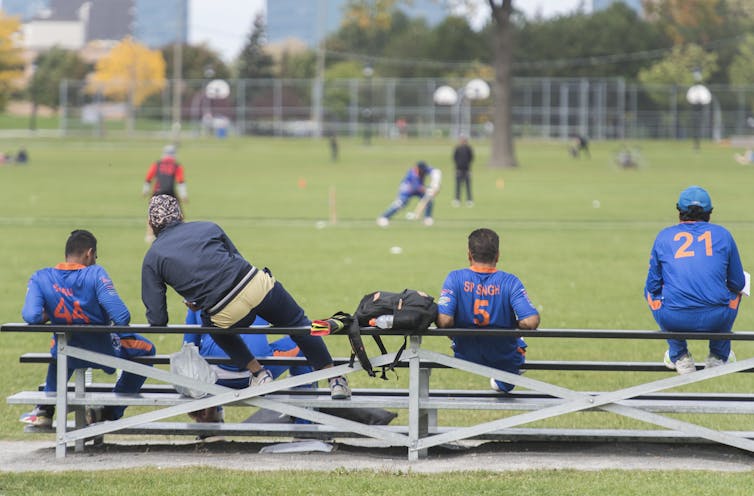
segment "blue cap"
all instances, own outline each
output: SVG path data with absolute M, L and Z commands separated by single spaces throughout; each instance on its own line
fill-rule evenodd
M 426 173 L 429 167 L 428 166 L 424 161 L 418 161 L 417 163 L 417 167 L 422 174 Z
M 703 212 L 711 212 L 713 208 L 710 197 L 706 190 L 705 190 L 699 186 L 692 186 L 681 192 L 677 205 L 678 211 L 685 212 L 692 206 L 700 206 Z

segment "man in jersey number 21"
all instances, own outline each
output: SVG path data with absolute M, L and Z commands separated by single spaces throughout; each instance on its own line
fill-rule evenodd
M 654 318 L 662 331 L 697 332 L 731 332 L 737 314 L 741 296 L 746 280 L 737 246 L 731 233 L 721 226 L 709 222 L 712 204 L 709 194 L 700 186 L 692 186 L 681 192 L 676 207 L 679 213 L 679 223 L 665 228 L 659 232 L 652 247 L 644 294 Z M 685 340 L 668 339 L 668 349 L 664 356 L 665 365 L 681 374 L 695 372 L 696 366 Z M 710 340 L 706 367 L 718 366 L 735 359 L 730 340 Z

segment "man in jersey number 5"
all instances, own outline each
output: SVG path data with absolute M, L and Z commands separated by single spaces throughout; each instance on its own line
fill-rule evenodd
M 679 213 L 679 223 L 662 229 L 654 240 L 645 287 L 645 296 L 655 320 L 663 331 L 731 332 L 737 314 L 742 291 L 745 286 L 745 277 L 737 246 L 731 233 L 721 226 L 709 222 L 712 204 L 709 194 L 699 186 L 692 186 L 681 192 L 676 206 Z M 665 365 L 682 375 L 696 370 L 695 363 L 685 340 L 667 339 L 669 348 L 664 357 Z M 735 359 L 729 340 L 710 340 L 706 367 L 718 366 Z
M 496 269 L 499 258 L 499 237 L 493 230 L 483 228 L 473 231 L 468 237 L 468 259 L 471 267 L 452 271 L 446 277 L 438 303 L 437 327 L 523 329 L 532 330 L 538 327 L 541 318 L 530 300 L 523 284 L 516 275 Z M 455 357 L 515 374 L 519 374 L 525 359 L 526 344 L 522 338 L 513 336 L 485 336 L 481 333 L 474 336 L 456 336 L 451 339 Z M 491 379 L 490 384 L 493 389 L 502 392 L 510 392 L 515 385 Z

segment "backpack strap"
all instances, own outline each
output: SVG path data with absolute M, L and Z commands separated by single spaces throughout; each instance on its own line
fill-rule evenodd
M 376 374 L 367 355 L 361 336 L 358 319 L 353 319 L 348 329 L 348 336 L 352 349 L 352 353 L 350 361 L 350 366 L 353 367 L 354 361 L 354 357 L 357 357 L 362 367 L 371 377 L 375 377 Z

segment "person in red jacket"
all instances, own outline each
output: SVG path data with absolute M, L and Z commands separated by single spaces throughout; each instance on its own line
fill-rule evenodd
M 179 205 L 188 201 L 188 198 L 184 175 L 184 169 L 182 165 L 176 161 L 176 147 L 173 145 L 168 145 L 164 147 L 161 159 L 151 164 L 146 176 L 142 192 L 145 197 L 150 196 L 155 196 L 163 194 L 169 195 L 174 197 L 179 201 Z M 146 242 L 151 243 L 155 238 L 150 226 L 147 224 L 147 233 L 145 239 Z

